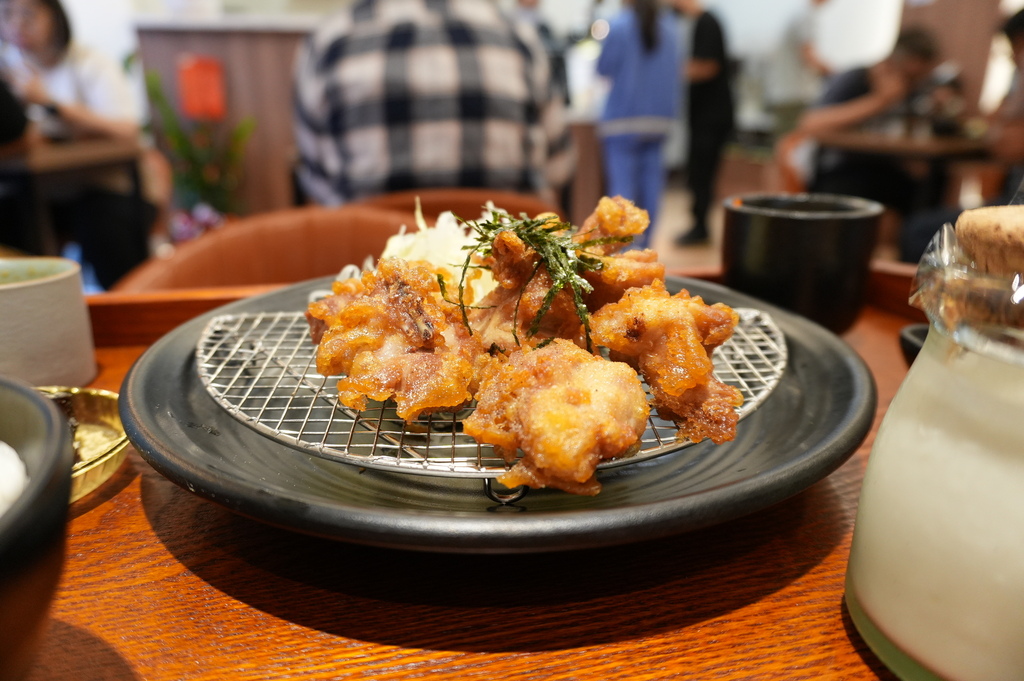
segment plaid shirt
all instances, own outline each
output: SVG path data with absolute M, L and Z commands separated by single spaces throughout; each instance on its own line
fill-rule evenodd
M 352 8 L 333 15 L 299 48 L 295 78 L 295 131 L 300 158 L 299 178 L 306 192 L 316 202 L 332 205 L 379 193 L 422 187 L 469 186 L 543 193 L 560 190 L 573 171 L 573 154 L 561 97 L 551 90 L 549 59 L 533 29 L 515 24 L 501 13 L 494 0 L 359 0 Z

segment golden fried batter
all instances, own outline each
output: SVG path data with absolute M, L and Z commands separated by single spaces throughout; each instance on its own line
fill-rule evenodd
M 642 233 L 649 227 L 649 216 L 647 211 L 636 206 L 630 201 L 620 196 L 614 197 L 602 197 L 593 213 L 587 217 L 573 239 L 579 243 L 611 237 L 632 237 Z M 625 242 L 612 243 L 588 246 L 587 251 L 601 255 L 607 255 L 615 252 L 626 246 Z
M 613 357 L 627 361 L 639 370 L 651 389 L 659 415 L 676 423 L 682 435 L 696 442 L 709 436 L 716 444 L 733 439 L 738 418 L 735 410 L 742 402 L 742 394 L 736 389 L 722 383 L 713 375 L 712 350 L 730 337 L 739 319 L 732 309 L 720 303 L 708 307 L 700 297 L 692 297 L 684 290 L 671 297 L 660 280 L 648 286 L 628 290 L 620 301 L 604 306 L 592 317 L 592 331 L 597 342 L 613 351 Z
M 533 346 L 550 337 L 577 338 L 580 334 L 581 323 L 574 306 L 571 293 L 565 289 L 558 292 L 535 334 L 531 336 L 529 331 L 542 307 L 545 296 L 554 284 L 544 264 L 538 265 L 539 255 L 512 231 L 502 231 L 494 238 L 491 255 L 487 260 L 498 287 L 485 296 L 469 314 L 470 325 L 486 349 L 495 346 L 508 353 L 520 345 Z
M 517 449 L 523 450 L 523 456 L 510 471 L 497 480 L 507 486 L 553 487 L 580 494 L 596 494 L 601 488 L 593 473 L 600 460 L 621 456 L 637 445 L 646 427 L 649 409 L 639 377 L 629 366 L 593 355 L 566 340 L 556 340 L 540 349 L 524 349 L 511 354 L 507 362 L 495 363 L 481 382 L 476 411 L 463 422 L 464 432 L 481 442 L 490 444 L 509 461 L 513 460 Z
M 569 288 L 562 288 L 555 296 L 534 334 L 529 333 L 542 309 L 545 298 L 555 284 L 539 254 L 512 230 L 498 232 L 492 242 L 490 256 L 485 262 L 499 286 L 484 298 L 469 317 L 474 332 L 481 335 L 485 347 L 496 346 L 507 352 L 519 345 L 534 346 L 550 337 L 567 338 L 585 347 L 582 323 Z M 590 312 L 619 299 L 627 289 L 645 285 L 664 277 L 664 266 L 657 262 L 657 254 L 654 250 L 631 251 L 621 255 L 611 255 L 625 246 L 627 242 L 581 245 L 589 241 L 615 237 L 627 237 L 644 232 L 649 222 L 647 213 L 622 197 L 604 197 L 579 231 L 572 235 L 570 244 L 577 244 L 578 252 L 597 258 L 602 266 L 598 271 L 585 271 L 582 276 L 593 289 L 585 295 L 584 301 Z
M 498 286 L 476 303 L 466 294 L 458 301 L 446 300 L 436 278 L 443 274 L 449 296 L 458 289 L 454 274 L 426 263 L 387 258 L 360 278 L 334 283 L 334 295 L 310 305 L 306 314 L 317 350 L 317 369 L 324 375 L 346 375 L 338 383 L 339 401 L 352 409 L 366 409 L 367 401 L 394 398 L 399 416 L 407 420 L 432 411 L 455 410 L 476 398 L 476 410 L 462 422 L 465 434 L 493 446 L 513 467 L 498 480 L 507 486 L 554 487 L 573 493 L 595 494 L 601 489 L 594 473 L 599 461 L 626 455 L 638 447 L 651 410 L 637 370 L 647 382 L 659 414 L 677 423 L 681 438 L 722 442 L 734 438 L 741 394 L 714 378 L 711 352 L 730 338 L 738 319 L 724 304 L 709 305 L 683 291 L 671 297 L 664 287 L 664 269 L 653 250 L 617 253 L 627 242 L 591 243 L 641 234 L 648 225 L 648 214 L 621 197 L 605 198 L 575 234 L 556 218 L 515 220 L 507 217 L 474 227 L 480 237 L 470 256 L 487 255 L 485 262 L 470 260 L 474 268 L 461 273 L 466 280 L 480 274 L 479 265 L 487 266 Z M 613 362 L 589 351 L 592 341 L 609 349 Z
M 332 295 L 323 298 L 311 303 L 305 313 L 305 317 L 310 327 L 311 339 L 314 344 L 319 344 L 325 331 L 338 320 L 346 306 L 365 291 L 362 280 L 358 278 L 351 278 L 332 282 Z
M 375 270 L 363 273 L 360 285 L 341 285 L 340 300 L 310 305 L 308 315 L 328 325 L 317 348 L 317 370 L 324 375 L 347 374 L 338 382 L 339 400 L 349 408 L 366 409 L 367 398 L 380 401 L 394 397 L 399 417 L 410 421 L 422 413 L 456 409 L 471 400 L 476 384 L 476 365 L 484 351 L 462 324 L 458 307 L 442 299 L 436 271 L 424 262 L 411 263 L 398 259 L 383 259 Z
M 622 254 L 602 257 L 602 268 L 594 272 L 588 272 L 583 276 L 595 289 L 585 297 L 587 306 L 592 313 L 609 303 L 618 302 L 628 289 L 646 286 L 656 281 L 664 279 L 665 266 L 657 260 L 657 252 L 653 250 L 631 250 Z

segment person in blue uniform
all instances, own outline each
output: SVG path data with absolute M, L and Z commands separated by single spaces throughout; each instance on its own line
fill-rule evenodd
M 648 212 L 652 224 L 647 231 L 634 239 L 634 246 L 645 249 L 650 243 L 666 178 L 663 149 L 680 107 L 680 68 L 682 55 L 675 26 L 669 14 L 662 9 L 658 0 L 633 0 L 609 21 L 609 32 L 603 43 L 597 66 L 598 73 L 610 80 L 611 87 L 599 124 L 602 145 L 607 195 L 625 197 Z

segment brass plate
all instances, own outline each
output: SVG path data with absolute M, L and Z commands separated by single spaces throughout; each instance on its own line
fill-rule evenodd
M 118 413 L 118 394 L 111 391 L 71 387 L 50 386 L 37 389 L 52 399 L 68 418 L 73 434 L 75 453 L 75 461 L 72 471 L 71 502 L 78 500 L 96 489 L 116 472 L 125 459 L 128 441 Z

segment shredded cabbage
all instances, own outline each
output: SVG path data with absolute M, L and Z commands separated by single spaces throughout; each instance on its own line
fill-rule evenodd
M 409 233 L 404 225 L 399 233 L 389 238 L 380 258 L 397 257 L 410 261 L 421 260 L 451 269 L 456 281 L 461 275 L 466 256 L 466 248 L 474 245 L 475 241 L 470 228 L 460 223 L 453 213 L 445 212 L 439 215 L 433 227 L 427 225 L 417 200 L 415 216 L 417 231 Z M 466 287 L 472 290 L 472 300 L 477 301 L 497 286 L 488 270 L 473 269 L 467 279 Z M 487 210 L 481 217 L 489 218 L 493 205 L 488 203 Z

